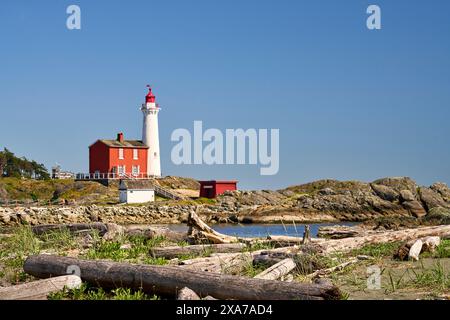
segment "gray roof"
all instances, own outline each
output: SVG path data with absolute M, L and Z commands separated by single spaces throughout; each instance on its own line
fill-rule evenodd
M 123 140 L 123 142 L 119 142 L 118 140 L 109 140 L 101 139 L 103 140 L 98 140 L 105 144 L 111 147 L 122 147 L 127 148 L 125 147 L 142 148 L 147 148 L 149 147 L 142 142 L 143 141 L 137 140 Z
M 121 180 L 119 186 L 119 190 L 128 190 L 126 189 L 135 190 L 153 190 L 154 188 L 153 184 L 151 180 L 135 180 L 123 179 L 125 180 Z

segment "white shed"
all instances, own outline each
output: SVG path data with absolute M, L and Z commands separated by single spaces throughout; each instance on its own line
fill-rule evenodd
M 152 183 L 148 180 L 121 180 L 119 186 L 119 199 L 120 203 L 140 203 L 153 202 L 155 199 L 155 194 L 154 189 Z

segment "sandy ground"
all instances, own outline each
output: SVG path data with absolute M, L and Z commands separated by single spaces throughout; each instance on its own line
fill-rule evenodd
M 450 258 L 435 259 L 431 258 L 424 258 L 417 262 L 406 261 L 406 262 L 392 260 L 388 258 L 383 259 L 360 264 L 353 268 L 348 269 L 343 273 L 334 275 L 333 279 L 343 291 L 349 294 L 348 299 L 353 300 L 400 300 L 431 299 L 441 298 L 446 299 L 450 299 L 450 292 L 447 290 L 440 289 L 439 280 L 430 285 L 431 280 L 427 281 L 422 279 L 436 279 L 436 273 L 441 270 L 448 276 L 450 269 Z M 381 274 L 381 288 L 371 289 L 368 285 L 368 279 L 375 274 L 366 268 L 373 266 L 378 267 Z M 425 271 L 426 276 L 422 275 Z
M 172 190 L 179 194 L 183 196 L 188 197 L 194 198 L 199 197 L 199 192 L 198 190 L 184 189 L 176 189 Z

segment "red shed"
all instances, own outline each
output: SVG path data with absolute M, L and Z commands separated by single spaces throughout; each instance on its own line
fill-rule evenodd
M 211 180 L 209 181 L 199 181 L 200 185 L 200 197 L 209 198 L 214 198 L 218 195 L 222 194 L 226 191 L 230 191 L 237 190 L 237 182 L 239 181 L 233 180 L 225 181 Z
M 136 140 L 124 140 L 122 133 L 119 133 L 116 140 L 98 140 L 89 147 L 89 172 L 100 177 L 115 178 L 123 176 L 145 177 L 147 173 L 147 159 L 148 147 L 142 141 Z

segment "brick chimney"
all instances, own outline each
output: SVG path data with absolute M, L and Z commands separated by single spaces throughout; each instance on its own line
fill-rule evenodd
M 122 143 L 124 140 L 123 133 L 118 133 L 117 136 L 117 141 Z

